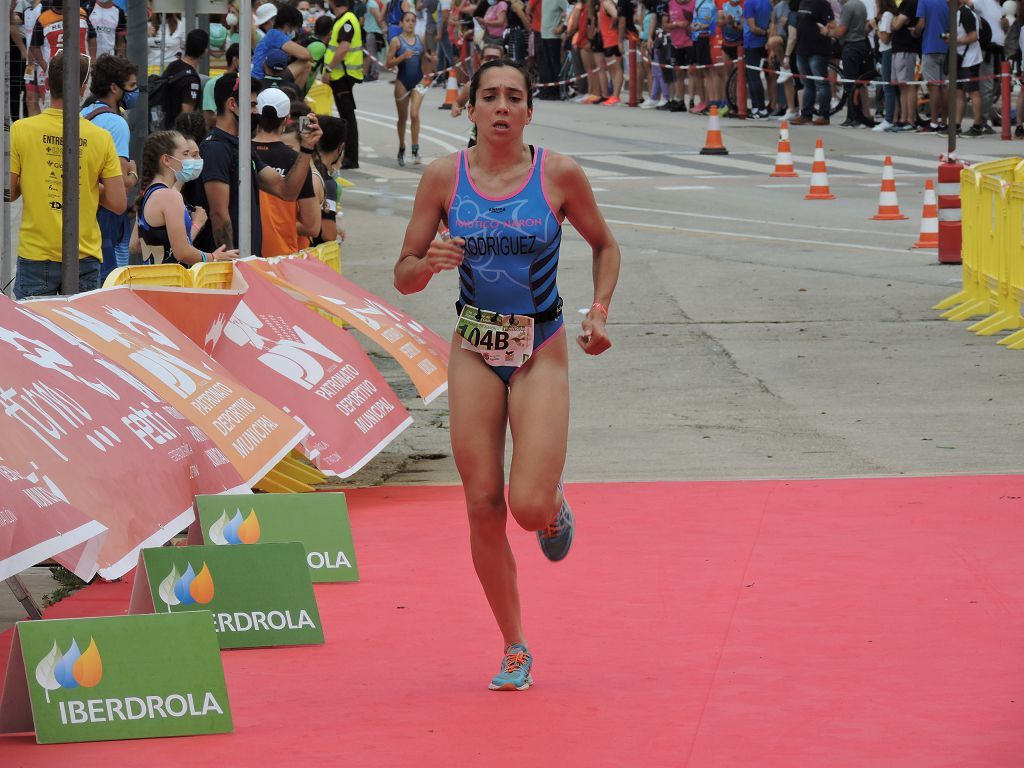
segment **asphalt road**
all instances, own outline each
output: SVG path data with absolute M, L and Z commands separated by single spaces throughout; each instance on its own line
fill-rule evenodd
M 771 179 L 779 123 L 722 121 L 728 158 L 700 156 L 708 119 L 639 109 L 538 102 L 526 140 L 575 157 L 588 172 L 603 213 L 620 243 L 624 262 L 609 325 L 615 347 L 597 359 L 571 350 L 572 415 L 566 477 L 569 482 L 821 477 L 1016 472 L 1022 444 L 1019 377 L 1024 358 L 939 317 L 930 307 L 959 288 L 960 267 L 937 265 L 935 251 L 910 250 L 919 227 L 924 185 L 946 139 L 833 127 L 791 129 L 799 179 Z M 345 273 L 447 336 L 453 322 L 454 278 L 439 277 L 421 294 L 402 298 L 391 285 L 391 268 L 399 250 L 421 168 L 398 168 L 390 86 L 380 81 L 359 87 L 362 168 L 347 175 L 358 186 L 345 194 L 348 239 L 342 260 Z M 447 439 L 444 398 L 413 411 L 418 423 L 357 478 L 356 482 L 457 483 Z M 560 261 L 559 286 L 568 309 L 590 305 L 590 252 L 584 241 L 567 225 Z M 469 123 L 437 109 L 444 91 L 430 92 L 422 113 L 425 162 L 465 145 Z M 908 221 L 875 222 L 882 157 L 894 156 L 900 204 Z M 805 201 L 814 141 L 823 137 L 836 201 Z M 981 161 L 1012 155 L 1019 145 L 992 137 L 961 141 L 961 157 Z M 386 360 L 378 358 L 403 396 L 413 391 Z

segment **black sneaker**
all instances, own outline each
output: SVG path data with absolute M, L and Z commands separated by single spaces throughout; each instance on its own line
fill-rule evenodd
M 687 110 L 686 105 L 682 101 L 678 101 L 671 105 L 668 111 L 671 112 L 686 112 Z
M 564 491 L 561 508 L 554 519 L 547 527 L 537 532 L 538 539 L 543 553 L 551 562 L 556 562 L 565 558 L 568 553 L 572 543 L 574 530 L 574 516 L 564 496 Z M 561 480 L 558 485 L 559 491 L 563 488 Z
M 985 135 L 994 135 L 996 132 L 993 126 L 987 123 L 986 123 L 981 126 L 982 132 Z
M 397 156 L 397 162 L 400 167 L 405 167 L 405 148 L 401 147 L 398 151 Z
M 670 99 L 666 104 L 656 107 L 657 111 L 680 111 L 675 107 L 681 103 Z
M 1024 125 L 1016 125 L 1014 132 L 1014 138 L 1024 138 Z
M 965 137 L 979 137 L 985 135 L 985 132 L 982 126 L 976 124 L 966 131 L 959 134 Z

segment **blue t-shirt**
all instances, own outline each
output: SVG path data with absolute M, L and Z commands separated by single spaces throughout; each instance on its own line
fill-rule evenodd
M 292 38 L 279 29 L 273 28 L 258 43 L 253 53 L 252 68 L 252 77 L 261 81 L 265 76 L 264 65 L 267 55 L 270 50 L 282 48 L 285 43 L 289 42 Z
M 941 39 L 941 33 L 948 31 L 949 23 L 949 13 L 948 4 L 943 0 L 919 0 L 917 14 L 925 19 L 925 26 L 921 41 L 921 54 L 946 54 L 948 50 L 946 42 Z
M 128 124 L 125 118 L 119 114 L 111 113 L 105 113 L 97 116 L 92 122 L 107 131 L 112 136 L 117 156 L 128 159 L 129 155 L 130 133 Z M 95 102 L 81 109 L 81 116 L 87 119 L 95 110 L 107 106 L 99 102 Z
M 723 42 L 728 45 L 737 45 L 742 41 L 744 24 L 743 18 L 744 14 L 744 9 L 742 3 L 735 3 L 725 2 L 722 6 L 722 12 L 729 23 L 724 24 L 722 31 Z
M 713 37 L 716 31 L 718 10 L 714 0 L 698 0 L 697 4 L 694 11 L 693 22 L 695 24 L 707 25 L 705 29 L 693 30 L 691 39 L 696 40 L 701 37 Z
M 770 24 L 772 9 L 771 0 L 745 0 L 743 15 L 744 20 L 743 41 L 743 47 L 753 49 L 766 47 L 767 35 L 757 35 L 752 33 L 746 20 L 753 19 L 756 27 L 767 30 Z

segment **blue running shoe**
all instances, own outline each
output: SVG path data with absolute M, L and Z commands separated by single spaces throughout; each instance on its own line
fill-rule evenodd
M 574 516 L 564 496 L 564 491 L 561 508 L 552 522 L 545 528 L 537 532 L 539 542 L 543 553 L 549 560 L 556 562 L 565 558 L 572 544 L 574 528 Z M 560 480 L 558 487 L 562 492 L 562 484 Z
M 502 671 L 497 675 L 493 677 L 489 685 L 489 690 L 504 691 L 514 690 L 521 691 L 528 689 L 533 683 L 531 672 L 533 660 L 532 656 L 524 645 L 516 643 L 510 645 L 506 648 L 502 663 Z

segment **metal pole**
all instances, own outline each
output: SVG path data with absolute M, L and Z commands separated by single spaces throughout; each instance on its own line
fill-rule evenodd
M 3 264 L 0 268 L 0 286 L 6 286 L 14 272 L 15 258 L 10 249 L 10 212 L 9 149 L 10 122 L 17 119 L 17 115 L 8 115 L 9 101 L 9 88 L 8 79 L 10 72 L 9 59 L 11 14 L 9 6 L 4 13 L 0 13 L 0 39 L 3 43 L 4 58 L 0 78 L 0 118 L 3 131 L 3 151 L 0 157 L 0 178 L 3 190 L 3 209 L 0 218 L 0 260 Z
M 80 24 L 79 19 L 80 5 L 78 0 L 63 0 L 63 72 L 62 113 L 63 127 L 62 252 L 61 293 L 66 296 L 79 293 L 79 196 L 78 187 L 80 182 L 79 169 L 80 160 L 79 149 L 80 136 L 79 125 L 80 89 Z
M 208 76 L 210 71 L 210 58 L 209 47 L 200 60 L 199 69 L 200 74 Z M 209 36 L 210 28 L 210 16 L 206 14 L 199 15 L 198 28 L 204 30 Z
M 32 620 L 41 620 L 43 616 L 42 611 L 18 574 L 5 580 L 12 593 L 26 611 L 28 617 Z
M 184 5 L 183 23 L 185 35 L 197 26 L 197 0 L 185 0 Z
M 238 92 L 239 114 L 239 218 L 236 238 L 240 256 L 245 257 L 252 255 L 252 228 L 251 224 L 253 213 L 251 208 L 252 194 L 251 147 L 251 108 L 252 15 L 249 8 L 244 2 L 239 9 L 239 30 L 240 40 L 239 49 Z
M 957 130 L 959 126 L 957 119 L 957 92 L 956 88 L 957 74 L 957 22 L 958 0 L 949 0 L 948 64 L 947 103 L 947 153 L 951 159 L 956 150 Z
M 148 89 L 148 81 L 147 0 L 127 0 L 127 44 L 126 53 L 129 60 L 140 63 L 138 76 L 139 88 L 139 96 L 136 106 L 127 113 L 130 131 L 130 156 L 141 169 L 142 149 L 148 135 L 150 111 Z M 129 254 L 129 265 L 142 264 L 141 255 Z M 141 191 L 137 188 L 128 194 L 133 197 Z

